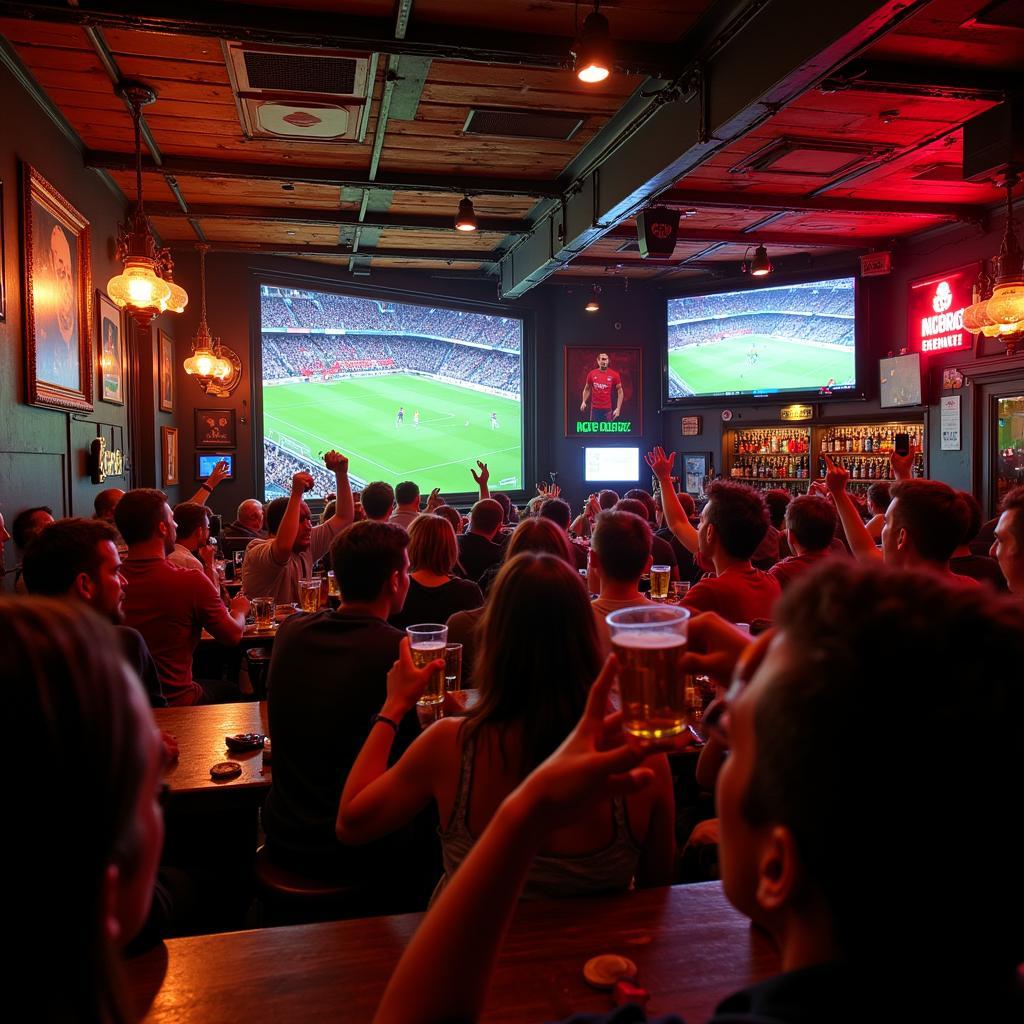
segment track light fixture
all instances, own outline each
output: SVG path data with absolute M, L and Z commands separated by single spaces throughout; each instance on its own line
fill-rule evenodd
M 466 196 L 459 202 L 458 212 L 455 221 L 455 228 L 460 231 L 467 232 L 472 232 L 477 230 L 477 220 L 473 204 L 470 197 Z
M 600 0 L 594 0 L 594 11 L 585 19 L 579 39 L 575 42 L 573 51 L 575 72 L 579 80 L 587 84 L 600 83 L 609 77 L 612 63 L 611 54 L 610 31 L 608 21 L 599 11 Z
M 742 268 L 744 273 L 749 272 L 752 276 L 759 277 L 767 276 L 774 268 L 768 256 L 765 245 L 761 244 L 756 247 L 753 259 L 747 262 L 747 257 L 751 247 L 748 246 L 744 261 Z
M 598 298 L 601 288 L 599 285 L 594 285 L 592 291 L 592 295 L 584 307 L 585 311 L 591 313 L 599 311 L 600 307 Z

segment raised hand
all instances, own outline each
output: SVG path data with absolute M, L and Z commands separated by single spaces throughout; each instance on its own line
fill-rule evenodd
M 645 456 L 645 461 L 655 475 L 663 485 L 666 479 L 671 487 L 671 474 L 675 457 L 675 452 L 667 455 L 661 447 L 657 446 Z
M 294 474 L 292 478 L 292 492 L 301 494 L 311 491 L 314 486 L 314 480 L 311 474 L 305 471 L 301 471 Z
M 398 660 L 394 663 L 387 677 L 387 698 L 385 709 L 395 714 L 403 715 L 414 707 L 417 700 L 423 693 L 432 673 L 444 667 L 444 659 L 436 659 L 421 669 L 417 669 L 412 661 L 410 640 L 407 635 L 401 640 Z
M 911 479 L 913 475 L 913 468 L 916 451 L 912 445 L 907 455 L 899 455 L 894 451 L 890 454 L 890 459 L 893 470 L 893 475 L 895 480 L 902 480 Z
M 600 506 L 600 502 L 597 494 L 592 493 L 588 497 L 585 512 L 590 517 L 594 517 L 599 514 L 601 510 Z
M 440 488 L 438 487 L 433 489 L 428 497 L 425 510 L 429 514 L 446 503 L 440 495 Z
M 212 571 L 216 555 L 216 548 L 211 544 L 203 544 L 198 549 L 198 558 L 206 568 Z
M 324 462 L 327 469 L 336 473 L 347 473 L 349 464 L 348 457 L 332 449 L 323 455 Z
M 211 490 L 215 488 L 225 479 L 229 476 L 228 464 L 227 460 L 219 460 L 216 464 L 205 482 Z
M 489 471 L 486 463 L 477 459 L 477 465 L 480 471 L 478 475 L 477 470 L 469 469 L 474 480 L 479 486 L 483 486 L 487 484 L 489 480 Z
M 825 484 L 830 493 L 837 495 L 843 493 L 846 489 L 846 485 L 849 478 L 849 473 L 844 466 L 835 463 L 829 454 L 822 453 L 826 466 Z

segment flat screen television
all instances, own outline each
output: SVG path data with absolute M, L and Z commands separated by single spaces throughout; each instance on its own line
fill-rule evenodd
M 398 301 L 386 295 L 346 294 L 319 289 L 289 287 L 265 282 L 260 285 L 262 360 L 262 418 L 265 498 L 288 495 L 293 474 L 300 469 L 313 475 L 316 496 L 334 489 L 334 476 L 324 468 L 322 453 L 336 447 L 349 457 L 349 479 L 357 492 L 373 481 L 418 483 L 424 493 L 437 486 L 448 495 L 468 493 L 474 484 L 468 470 L 480 460 L 488 464 L 492 489 L 515 492 L 522 489 L 525 475 L 521 392 L 523 319 L 485 311 Z
M 881 408 L 894 408 L 908 406 L 916 406 L 922 404 L 921 356 L 919 352 L 904 355 L 880 359 L 880 379 L 879 402 Z
M 734 291 L 669 298 L 667 302 L 664 397 L 668 403 L 683 403 L 689 400 L 741 397 L 790 399 L 807 396 L 817 399 L 861 396 L 858 376 L 856 279 L 852 276 L 769 286 L 758 285 Z
M 637 482 L 639 478 L 639 447 L 619 447 L 584 447 L 584 478 L 586 482 Z

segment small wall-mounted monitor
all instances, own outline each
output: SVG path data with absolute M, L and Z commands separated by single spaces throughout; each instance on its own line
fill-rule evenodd
M 584 447 L 585 477 L 585 482 L 638 482 L 640 458 L 638 447 Z
M 211 474 L 218 463 L 222 461 L 227 462 L 227 479 L 234 479 L 234 455 L 230 453 L 196 453 L 196 479 L 200 481 L 206 480 Z
M 880 407 L 885 408 L 922 405 L 921 353 L 916 353 L 880 359 Z

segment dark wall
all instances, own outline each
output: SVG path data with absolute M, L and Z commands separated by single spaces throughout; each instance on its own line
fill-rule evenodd
M 600 310 L 590 314 L 583 309 L 592 292 L 588 281 L 572 287 L 550 284 L 537 289 L 544 301 L 544 332 L 539 344 L 538 425 L 540 478 L 548 479 L 548 470 L 557 470 L 564 495 L 578 513 L 589 491 L 608 485 L 622 493 L 637 484 L 619 483 L 584 484 L 584 446 L 637 446 L 641 449 L 640 486 L 650 489 L 650 475 L 641 459 L 651 447 L 661 443 L 659 308 L 655 293 L 631 286 L 627 291 L 621 278 L 604 282 L 599 296 Z M 564 346 L 642 348 L 643 396 L 642 436 L 621 437 L 605 436 L 591 440 L 565 437 Z M 573 411 L 578 410 L 579 394 L 573 393 Z
M 21 242 L 21 162 L 31 164 L 90 222 L 94 353 L 96 349 L 96 294 L 119 269 L 113 259 L 117 225 L 124 215 L 123 201 L 96 173 L 83 170 L 81 153 L 47 116 L 4 64 L 0 63 L 0 97 L 5 127 L 0 137 L 0 180 L 2 184 L 3 274 L 6 287 L 6 320 L 0 323 L 0 508 L 8 524 L 22 507 L 48 503 L 57 515 L 91 515 L 94 496 L 103 487 L 91 483 L 85 465 L 88 446 L 97 435 L 105 435 L 108 445 L 127 451 L 129 412 L 134 401 L 147 411 L 142 420 L 149 435 L 162 423 L 173 426 L 174 416 L 150 415 L 153 384 L 134 380 L 126 390 L 127 403 L 122 407 L 98 400 L 95 353 L 91 359 L 95 411 L 89 415 L 27 406 L 24 349 L 23 256 Z M 134 466 L 137 481 L 153 483 L 157 465 L 147 463 Z M 104 486 L 127 486 L 126 477 L 112 478 Z M 7 565 L 13 564 L 13 552 L 8 545 Z M 160 459 L 158 431 L 156 459 Z M 153 358 L 148 368 L 155 373 Z M 150 455 L 154 439 L 149 436 Z

